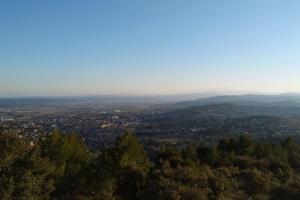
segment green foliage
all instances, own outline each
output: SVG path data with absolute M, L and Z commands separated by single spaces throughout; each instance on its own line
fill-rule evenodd
M 7 200 L 24 200 L 30 199 L 33 200 L 48 199 L 50 194 L 54 188 L 53 185 L 53 181 L 51 180 L 51 176 L 53 172 L 53 167 L 47 159 L 43 159 L 40 155 L 39 149 L 36 147 L 32 147 L 29 142 L 22 139 L 15 135 L 0 134 L 0 193 L 0 199 Z
M 116 156 L 118 160 L 118 164 L 120 168 L 130 168 L 130 169 L 139 171 L 143 173 L 147 173 L 148 170 L 150 165 L 148 157 L 147 157 L 142 145 L 140 143 L 137 137 L 133 134 L 129 132 L 126 132 L 126 133 L 122 135 L 123 136 L 117 139 L 115 153 L 116 151 Z
M 28 141 L 12 134 L 0 134 L 0 199 L 9 200 L 61 199 L 90 200 L 222 200 L 241 200 L 248 199 L 259 200 L 266 199 L 275 200 L 282 199 L 293 200 L 300 199 L 300 145 L 289 138 L 278 144 L 256 143 L 248 136 L 242 136 L 238 139 L 229 138 L 220 140 L 216 147 L 190 145 L 180 148 L 162 146 L 160 151 L 156 155 L 154 160 L 150 161 L 142 145 L 134 134 L 127 132 L 117 139 L 115 145 L 107 149 L 103 149 L 96 154 L 90 153 L 80 138 L 75 134 L 63 134 L 57 130 L 42 139 L 32 147 Z
M 89 153 L 87 148 L 83 142 L 76 134 L 71 134 L 69 135 L 63 134 L 56 129 L 53 133 L 47 136 L 40 142 L 42 157 L 50 160 L 54 164 L 55 168 L 55 174 L 53 174 L 53 177 L 56 188 L 52 195 L 53 196 L 59 196 L 68 195 L 68 193 L 72 192 L 80 185 L 84 178 L 84 172 L 87 168 L 91 159 L 91 155 Z
M 117 139 L 115 146 L 101 151 L 91 167 L 88 182 L 85 187 L 85 192 L 90 199 L 126 199 L 130 200 L 134 199 L 138 199 L 138 194 L 146 176 L 150 169 L 150 162 L 141 144 L 136 136 L 129 132 L 127 132 Z

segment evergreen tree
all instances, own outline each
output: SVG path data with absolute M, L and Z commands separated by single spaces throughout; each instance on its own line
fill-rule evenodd
M 0 134 L 0 199 L 7 200 L 38 200 L 49 199 L 49 194 L 54 190 L 53 183 L 51 177 L 53 173 L 53 167 L 47 159 L 43 159 L 40 155 L 38 147 L 32 147 L 29 142 L 24 139 L 19 138 L 17 135 L 9 134 Z

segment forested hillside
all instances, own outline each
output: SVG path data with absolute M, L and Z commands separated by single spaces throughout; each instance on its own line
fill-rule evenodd
M 262 143 L 254 142 L 249 136 L 243 135 L 238 139 L 224 138 L 215 146 L 205 146 L 192 144 L 179 148 L 162 146 L 149 158 L 142 145 L 134 134 L 127 132 L 117 139 L 114 146 L 91 153 L 76 134 L 61 134 L 58 130 L 40 139 L 33 143 L 14 134 L 0 134 L 0 199 L 7 200 L 29 200 L 57 199 L 100 200 L 179 200 L 234 199 L 238 200 L 253 199 L 300 199 L 300 146 L 291 139 L 287 139 L 278 144 Z

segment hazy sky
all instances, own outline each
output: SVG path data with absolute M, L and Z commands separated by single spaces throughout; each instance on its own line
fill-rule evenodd
M 300 92 L 300 0 L 180 0 L 64 0 L 0 0 L 0 96 L 70 95 L 99 94 L 163 94 L 218 91 Z

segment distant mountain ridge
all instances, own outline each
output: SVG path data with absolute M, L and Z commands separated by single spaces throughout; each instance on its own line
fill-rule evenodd
M 174 104 L 173 107 L 178 108 L 183 108 L 197 106 L 213 104 L 215 104 L 232 103 L 242 105 L 255 105 L 276 106 L 292 106 L 299 107 L 300 105 L 300 95 L 298 94 L 291 94 L 269 95 L 262 95 L 250 94 L 247 94 L 243 95 L 224 95 L 205 98 L 202 98 L 190 101 L 184 101 Z
M 133 105 L 140 104 L 160 104 L 175 108 L 182 108 L 205 105 L 213 104 L 232 103 L 242 105 L 244 105 L 285 106 L 300 107 L 300 94 L 289 93 L 277 95 L 248 94 L 242 95 L 219 95 L 211 93 L 190 93 L 192 94 L 166 95 L 152 95 L 140 96 L 130 95 L 126 96 L 120 95 L 111 95 L 89 96 L 51 97 L 32 97 L 10 98 L 0 98 L 0 106 L 38 106 L 61 105 L 74 105 L 99 104 L 108 105 L 129 104 Z
M 95 104 L 111 105 L 126 104 L 133 104 L 131 105 L 140 104 L 159 104 L 174 103 L 189 100 L 214 96 L 217 94 L 207 93 L 191 93 L 189 94 L 167 95 L 139 95 L 141 96 L 135 95 L 100 95 L 82 96 L 48 97 L 26 97 L 4 98 L 0 98 L 0 106 L 39 106 L 68 105 L 72 104 L 72 105 Z

